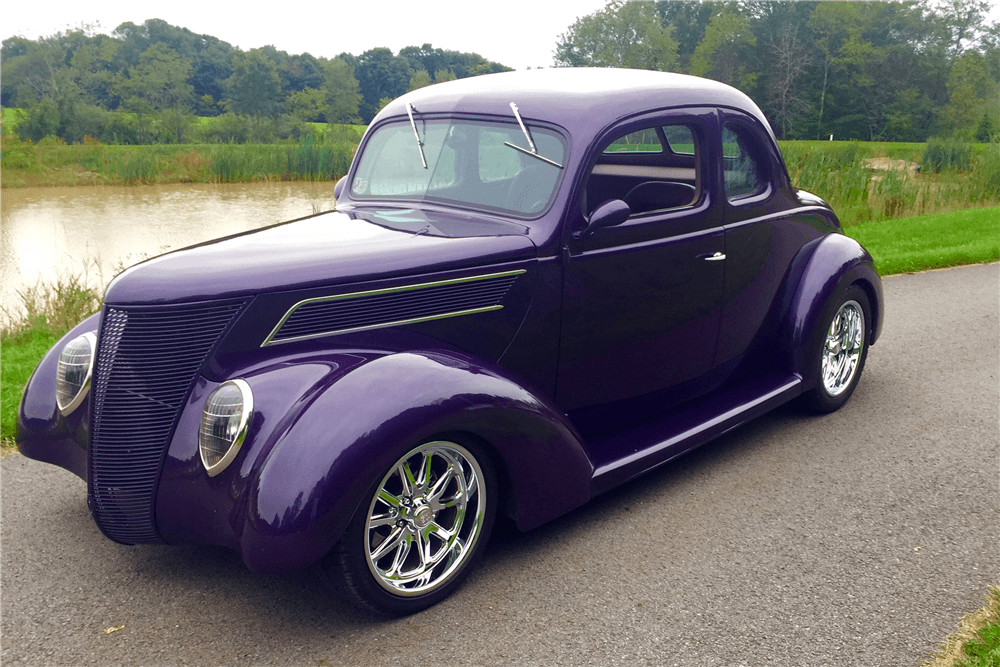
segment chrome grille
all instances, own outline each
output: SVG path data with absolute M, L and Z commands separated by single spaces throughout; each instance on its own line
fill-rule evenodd
M 160 542 L 153 515 L 153 503 L 159 468 L 174 427 L 191 387 L 207 356 L 244 303 L 231 301 L 177 306 L 116 308 L 106 306 L 102 321 L 93 385 L 93 397 L 88 479 L 91 511 L 97 524 L 110 539 L 127 544 Z

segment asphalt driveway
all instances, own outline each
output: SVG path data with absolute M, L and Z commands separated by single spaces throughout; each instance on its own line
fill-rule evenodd
M 783 408 L 530 534 L 502 531 L 491 544 L 484 563 L 453 598 L 414 617 L 388 621 L 359 614 L 317 588 L 309 572 L 278 578 L 248 572 L 235 553 L 207 547 L 119 546 L 102 537 L 86 513 L 86 484 L 68 472 L 12 454 L 0 463 L 2 587 L 0 657 L 4 665 L 499 665 L 650 665 L 715 666 L 918 665 L 966 613 L 982 605 L 989 585 L 1000 580 L 1000 264 L 887 278 L 885 284 L 888 318 L 854 398 L 839 413 L 819 418 Z

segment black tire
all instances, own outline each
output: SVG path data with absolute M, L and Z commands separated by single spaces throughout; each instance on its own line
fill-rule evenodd
M 493 526 L 497 503 L 497 477 L 491 458 L 482 448 L 473 443 L 442 439 L 422 443 L 405 454 L 379 479 L 372 485 L 339 542 L 320 564 L 325 582 L 347 601 L 363 609 L 391 616 L 412 614 L 438 603 L 452 593 L 468 575 L 484 550 Z
M 837 301 L 823 327 L 824 334 L 819 342 L 818 348 L 812 356 L 814 366 L 818 371 L 817 385 L 803 395 L 805 405 L 814 412 L 829 413 L 837 410 L 845 404 L 853 393 L 862 375 L 868 351 L 868 341 L 872 324 L 870 304 L 866 293 L 860 286 L 852 285 Z

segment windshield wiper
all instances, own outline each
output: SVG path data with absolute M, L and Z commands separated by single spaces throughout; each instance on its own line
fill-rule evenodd
M 504 142 L 505 145 L 556 167 L 562 169 L 562 165 L 539 154 L 533 141 L 527 129 L 520 116 L 517 105 L 511 101 L 510 106 L 530 147 L 530 150 L 516 145 L 509 142 Z
M 417 143 L 424 169 L 427 169 L 428 167 L 423 148 L 423 143 L 418 132 L 414 119 L 413 114 L 414 109 L 411 103 L 407 102 L 406 107 L 412 129 L 416 138 Z

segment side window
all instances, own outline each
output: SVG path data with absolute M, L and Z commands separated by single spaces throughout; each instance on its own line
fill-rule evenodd
M 724 185 L 727 198 L 733 200 L 748 197 L 762 192 L 766 186 L 766 173 L 762 166 L 762 162 L 755 150 L 755 144 L 747 129 L 734 125 L 726 125 L 723 129 L 722 137 L 724 165 Z
M 663 149 L 660 140 L 657 135 L 655 129 L 649 128 L 638 131 L 629 133 L 613 141 L 608 147 L 604 149 L 604 153 L 621 153 L 625 152 L 646 153 L 661 153 Z
M 584 204 L 588 213 L 604 202 L 619 198 L 628 204 L 633 216 L 687 207 L 699 201 L 700 180 L 698 163 L 701 153 L 697 145 L 697 132 L 689 125 L 682 123 L 661 123 L 619 135 L 604 148 L 588 179 Z

